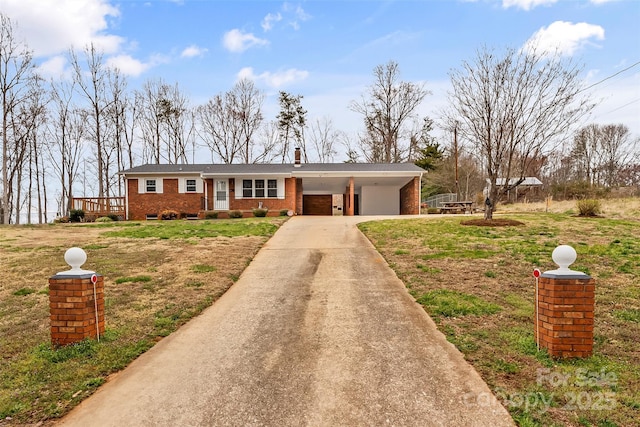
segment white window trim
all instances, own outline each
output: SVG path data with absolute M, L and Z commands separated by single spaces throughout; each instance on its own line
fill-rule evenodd
M 163 194 L 163 178 L 155 177 L 142 177 L 138 179 L 138 194 Z M 146 192 L 146 184 L 147 180 L 156 180 L 156 192 Z
M 203 180 L 199 178 L 195 177 L 188 177 L 184 178 L 180 178 L 178 181 L 178 193 L 195 194 L 204 194 L 204 189 Z M 187 185 L 187 180 L 196 180 L 196 191 L 186 191 Z
M 235 199 L 270 199 L 274 200 L 279 199 L 285 199 L 285 179 L 280 177 L 276 178 L 272 177 L 235 177 Z M 255 187 L 255 180 L 264 180 L 265 185 L 264 189 L 265 195 L 264 197 L 254 197 L 256 188 Z M 252 180 L 252 197 L 243 197 L 243 180 Z M 277 197 L 268 197 L 268 180 L 277 180 Z

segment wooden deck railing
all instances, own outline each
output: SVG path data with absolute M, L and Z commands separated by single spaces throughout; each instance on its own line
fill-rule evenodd
M 96 217 L 111 215 L 117 215 L 122 219 L 126 219 L 125 197 L 106 197 L 102 198 L 96 197 L 91 197 L 87 198 L 72 198 L 72 209 L 80 209 L 85 212 L 85 216 L 90 215 Z

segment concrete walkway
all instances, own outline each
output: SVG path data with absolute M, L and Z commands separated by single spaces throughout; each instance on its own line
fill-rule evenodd
M 436 328 L 433 322 L 410 296 L 402 283 L 355 225 L 362 217 L 294 217 L 286 223 L 259 252 L 234 286 L 210 308 L 140 357 L 122 372 L 114 376 L 92 396 L 59 422 L 61 426 L 457 426 L 514 426 L 511 418 L 476 372 Z

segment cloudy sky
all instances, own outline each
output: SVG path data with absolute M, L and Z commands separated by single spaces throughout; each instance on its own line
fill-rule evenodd
M 42 73 L 58 79 L 69 67 L 64 55 L 71 45 L 80 50 L 91 41 L 104 51 L 106 60 L 129 76 L 130 88 L 137 88 L 148 79 L 162 78 L 169 83 L 177 83 L 197 105 L 215 94 L 229 90 L 239 77 L 251 77 L 267 95 L 264 115 L 273 120 L 278 112 L 277 95 L 280 90 L 302 95 L 308 118 L 330 117 L 337 128 L 353 134 L 360 128 L 361 117 L 348 110 L 349 101 L 358 99 L 372 80 L 373 67 L 393 60 L 399 63 L 403 80 L 422 82 L 434 93 L 426 99 L 421 113 L 433 116 L 446 102 L 449 70 L 460 67 L 462 60 L 471 60 L 480 46 L 524 48 L 536 44 L 543 48 L 560 51 L 585 66 L 583 77 L 601 103 L 591 119 L 596 123 L 625 123 L 636 136 L 640 136 L 640 0 L 480 0 L 344 1 L 318 0 L 300 1 L 146 0 L 0 0 L 0 11 L 12 19 L 34 53 Z

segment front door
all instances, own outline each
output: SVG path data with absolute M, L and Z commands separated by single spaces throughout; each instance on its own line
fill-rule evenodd
M 219 180 L 215 180 L 214 210 L 220 210 L 224 211 L 229 210 L 228 189 L 228 180 L 224 179 Z

